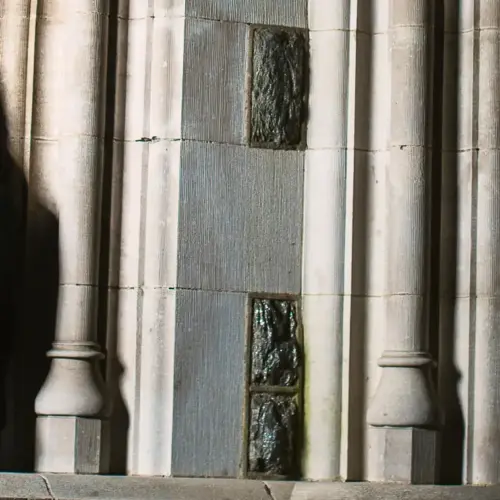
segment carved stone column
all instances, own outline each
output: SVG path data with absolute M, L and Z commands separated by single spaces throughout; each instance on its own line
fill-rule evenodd
M 107 19 L 107 0 L 40 0 L 38 6 L 35 63 L 31 174 L 44 201 L 57 217 L 59 226 L 60 273 L 56 336 L 53 348 L 48 354 L 52 359 L 50 372 L 36 400 L 37 428 L 36 470 L 46 472 L 98 473 L 103 471 L 103 413 L 105 402 L 97 361 L 103 357 L 96 340 L 97 284 L 103 151 L 103 132 Z
M 387 285 L 388 293 L 386 315 L 387 324 L 385 349 L 379 361 L 382 371 L 380 383 L 368 413 L 368 424 L 377 428 L 370 432 L 374 443 L 383 454 L 378 479 L 424 483 L 434 482 L 436 467 L 437 432 L 433 428 L 437 422 L 437 409 L 427 371 L 432 361 L 428 353 L 427 324 L 427 308 L 429 257 L 430 131 L 431 114 L 430 84 L 432 80 L 432 34 L 433 2 L 429 0 L 393 0 L 391 5 L 390 40 L 391 70 L 391 124 L 390 157 L 387 173 L 388 261 Z

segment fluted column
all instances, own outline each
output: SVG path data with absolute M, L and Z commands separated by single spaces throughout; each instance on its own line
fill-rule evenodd
M 31 0 L 3 0 L 0 4 L 0 53 L 2 57 L 0 75 L 2 98 L 6 109 L 7 121 L 10 142 L 9 146 L 10 152 L 19 167 L 23 166 L 25 146 L 26 94 L 28 58 L 29 24 Z
M 50 372 L 36 400 L 37 429 L 36 470 L 47 472 L 99 473 L 105 466 L 102 460 L 104 395 L 97 362 L 103 356 L 96 341 L 97 278 L 103 153 L 103 132 L 107 20 L 107 0 L 39 0 L 36 40 L 31 166 L 31 175 L 43 201 L 59 221 L 59 260 L 60 280 L 55 341 L 48 355 L 52 359 Z
M 475 194 L 477 198 L 476 213 L 475 278 L 476 297 L 475 320 L 475 347 L 472 367 L 474 380 L 473 399 L 474 417 L 471 422 L 472 432 L 471 449 L 472 465 L 470 478 L 472 482 L 486 484 L 500 482 L 500 438 L 498 431 L 500 412 L 500 401 L 498 396 L 500 356 L 500 277 L 499 273 L 500 255 L 500 40 L 500 2 L 491 0 L 482 0 L 479 5 L 476 21 L 477 36 L 479 41 L 479 56 L 476 80 L 478 86 L 477 98 L 477 185 Z
M 344 293 L 347 165 L 349 65 L 349 38 L 350 1 L 346 0 L 334 2 L 325 10 L 325 2 L 318 0 L 309 2 L 310 56 L 310 80 L 309 113 L 306 160 L 305 165 L 302 299 L 305 349 L 307 353 L 305 369 L 305 409 L 304 476 L 310 480 L 335 480 L 340 474 L 342 386 L 342 344 Z
M 437 432 L 431 430 L 437 423 L 436 404 L 427 374 L 431 359 L 428 353 L 427 316 L 429 253 L 430 142 L 432 61 L 431 57 L 433 4 L 432 0 L 392 0 L 390 15 L 391 115 L 390 158 L 386 177 L 388 244 L 386 331 L 385 349 L 378 363 L 382 369 L 380 382 L 368 413 L 368 423 L 375 428 L 371 433 L 382 451 L 379 479 L 424 483 L 435 481 Z

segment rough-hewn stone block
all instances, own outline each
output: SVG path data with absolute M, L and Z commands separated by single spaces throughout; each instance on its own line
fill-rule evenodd
M 307 40 L 305 32 L 301 30 L 290 30 L 279 28 L 259 28 L 252 29 L 252 63 L 250 122 L 250 142 L 252 146 L 278 149 L 297 148 L 304 145 L 305 102 L 307 84 Z
M 248 458 L 248 472 L 253 473 L 264 474 L 274 476 L 290 476 L 295 472 L 296 446 L 299 412 L 295 396 L 290 395 L 258 393 L 252 395 L 250 407 L 249 443 Z
M 255 299 L 253 303 L 252 332 L 252 360 L 251 383 L 260 386 L 277 386 L 290 387 L 296 385 L 299 379 L 299 368 L 300 358 L 297 340 L 297 327 L 296 306 L 294 302 L 283 300 Z
M 294 476 L 298 470 L 297 440 L 300 419 L 299 410 L 300 370 L 301 358 L 297 335 L 298 331 L 297 305 L 295 301 L 275 298 L 253 298 L 252 303 L 252 316 L 250 342 L 251 350 L 251 369 L 250 373 L 248 438 L 247 473 L 268 476 Z

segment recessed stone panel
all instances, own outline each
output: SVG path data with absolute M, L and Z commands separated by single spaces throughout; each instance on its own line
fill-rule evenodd
M 252 350 L 251 381 L 252 385 L 292 387 L 298 383 L 299 377 L 300 358 L 299 347 L 297 340 L 297 316 L 296 305 L 294 301 L 274 299 L 254 299 L 252 310 Z
M 252 29 L 252 69 L 250 105 L 250 144 L 255 147 L 266 147 L 276 149 L 298 148 L 304 146 L 307 78 L 307 37 L 305 31 L 266 27 Z
M 251 395 L 248 460 L 248 472 L 261 475 L 278 476 L 290 476 L 294 474 L 296 466 L 295 462 L 298 422 L 298 406 L 294 396 L 261 393 Z

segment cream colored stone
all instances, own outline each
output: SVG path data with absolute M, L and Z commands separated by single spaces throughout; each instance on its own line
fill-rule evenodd
M 103 357 L 97 344 L 97 290 L 99 265 L 103 171 L 103 150 L 106 78 L 107 28 L 108 19 L 107 2 L 89 0 L 61 2 L 42 0 L 38 3 L 38 17 L 34 65 L 33 136 L 31 174 L 38 179 L 58 223 L 59 233 L 59 297 L 54 347 L 48 354 L 52 359 L 50 371 L 36 399 L 37 427 L 36 468 L 45 472 L 64 472 L 97 473 L 106 469 L 102 453 L 105 438 L 101 420 L 107 412 L 104 383 L 95 362 Z
M 101 419 L 64 416 L 60 417 L 42 417 L 37 419 L 37 426 L 38 454 L 35 466 L 38 472 L 52 472 L 72 474 L 101 474 L 107 472 L 106 455 L 105 445 L 103 441 L 103 429 L 104 423 Z
M 394 482 L 416 484 L 434 484 L 437 478 L 437 471 L 436 466 L 439 450 L 439 435 L 437 431 L 413 428 L 370 428 L 369 437 L 375 444 L 374 449 L 378 450 L 378 456 L 371 456 L 373 464 L 378 464 L 378 470 L 369 480 L 375 481 Z

